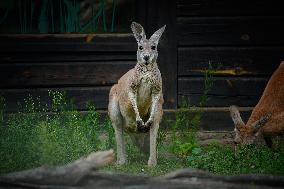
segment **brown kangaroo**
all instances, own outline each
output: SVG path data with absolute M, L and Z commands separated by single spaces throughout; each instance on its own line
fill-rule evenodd
M 235 126 L 235 133 L 236 135 L 234 141 L 235 143 L 246 144 L 259 143 L 264 140 L 268 146 L 272 145 L 271 137 L 276 135 L 280 135 L 284 134 L 284 61 L 282 61 L 278 69 L 274 72 L 269 81 L 263 93 L 261 98 L 258 103 L 253 110 L 251 115 L 246 125 L 242 120 L 240 114 L 236 106 L 230 106 L 230 113 Z
M 143 27 L 139 24 L 133 21 L 131 28 L 138 43 L 137 56 L 137 62 L 136 66 L 121 77 L 118 82 L 110 89 L 108 111 L 115 133 L 117 148 L 117 163 L 122 164 L 126 163 L 125 145 L 123 139 L 123 132 L 125 131 L 129 133 L 134 143 L 146 151 L 150 150 L 150 154 L 148 162 L 148 166 L 154 166 L 157 164 L 156 149 L 156 140 L 160 122 L 162 118 L 163 112 L 162 106 L 163 104 L 162 81 L 161 74 L 158 68 L 157 61 L 158 54 L 157 47 L 160 38 L 165 29 L 165 25 L 157 31 L 147 40 Z

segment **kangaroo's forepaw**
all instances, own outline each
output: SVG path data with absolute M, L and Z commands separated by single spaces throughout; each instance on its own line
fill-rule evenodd
M 151 126 L 153 122 L 152 120 L 148 120 L 145 124 L 142 125 L 138 125 L 137 123 L 137 128 L 138 132 L 147 133 L 150 129 Z
M 136 119 L 137 127 L 140 128 L 138 127 L 143 127 L 144 125 L 144 123 L 142 119 Z
M 154 120 L 150 119 L 145 123 L 145 127 L 151 127 L 153 123 L 153 121 Z

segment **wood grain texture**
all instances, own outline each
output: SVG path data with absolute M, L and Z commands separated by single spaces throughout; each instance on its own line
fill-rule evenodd
M 0 84 L 0 88 L 12 88 L 35 87 L 57 86 L 100 85 L 110 85 L 117 82 L 120 77 L 130 69 L 133 68 L 136 62 L 132 61 L 109 61 L 107 62 L 82 62 L 66 63 L 62 62 L 54 63 L 22 63 L 4 64 L 0 64 L 0 80 L 2 81 Z
M 216 77 L 213 86 L 209 92 L 207 101 L 205 106 L 214 107 L 226 107 L 231 105 L 246 106 L 255 106 L 257 103 L 264 89 L 269 78 L 239 77 L 235 78 L 227 77 Z M 178 89 L 179 103 L 182 97 L 188 98 L 192 105 L 198 106 L 200 102 L 200 99 L 203 93 L 204 89 L 204 77 L 196 77 L 192 78 L 188 77 L 183 77 L 178 79 Z
M 242 17 L 178 17 L 177 20 L 178 44 L 184 46 L 193 46 L 216 45 L 280 45 L 284 43 L 284 28 L 278 25 L 284 21 L 284 16 L 275 16 L 267 17 L 263 16 L 251 17 Z
M 273 3 L 269 0 L 249 0 L 251 1 L 243 0 L 177 0 L 177 12 L 178 16 L 259 16 L 257 15 L 269 16 L 284 15 L 281 4 L 281 1 L 274 1 Z
M 136 44 L 135 40 L 131 34 L 82 34 L 41 34 L 35 35 L 24 34 L 20 35 L 0 35 L 0 48 L 1 52 L 73 52 L 114 52 L 125 52 L 129 51 L 134 52 L 136 51 Z M 92 40 L 88 43 L 87 39 L 89 35 L 92 35 Z
M 165 108 L 177 108 L 177 92 L 176 94 L 177 88 L 177 57 L 176 20 L 176 11 L 175 9 L 176 5 L 176 1 L 170 1 L 166 2 L 162 0 L 153 1 L 151 0 L 147 0 L 147 10 L 148 10 L 146 31 L 151 34 L 162 26 L 166 25 L 166 28 L 160 40 L 158 49 L 159 53 L 158 61 L 160 70 L 162 75 L 163 83 L 163 91 L 165 102 Z
M 178 76 L 187 76 L 196 75 L 203 76 L 205 69 L 208 69 L 209 62 L 216 68 L 220 63 L 220 69 L 216 70 L 215 75 L 228 76 L 270 76 L 279 65 L 282 60 L 284 60 L 284 47 L 266 46 L 268 47 L 213 47 L 182 47 L 178 48 Z
M 261 189 L 282 188 L 284 181 L 284 176 L 246 174 L 234 176 L 215 175 L 211 173 L 196 169 L 188 168 L 174 171 L 162 176 L 156 177 L 145 176 L 141 174 L 136 176 L 125 174 L 100 171 L 96 170 L 97 161 L 103 165 L 109 164 L 114 158 L 113 150 L 108 151 L 97 152 L 88 156 L 84 160 L 83 158 L 69 164 L 55 167 L 48 167 L 46 166 L 24 171 L 12 173 L 0 176 L 0 188 L 20 188 L 24 189 L 37 188 L 42 188 L 49 189 L 53 188 L 76 189 L 101 188 L 115 189 L 118 188 L 138 188 L 142 189 L 155 188 L 173 189 L 174 188 L 185 189 L 189 188 L 202 189 L 220 188 L 218 189 L 245 188 L 250 188 Z
M 71 52 L 35 52 L 32 51 L 28 52 L 0 52 L 0 64 L 7 63 L 47 63 L 70 62 L 85 62 L 106 61 L 136 61 L 136 53 L 134 52 L 83 52 L 75 52 L 77 51 Z
M 210 61 L 214 64 L 220 63 L 223 67 L 215 73 L 217 79 L 213 88 L 210 92 L 206 106 L 213 107 L 226 107 L 232 104 L 243 106 L 254 106 L 257 102 L 271 73 L 275 70 L 280 61 L 284 59 L 284 30 L 281 26 L 284 20 L 284 12 L 280 3 L 267 0 L 195 0 L 191 1 L 181 0 L 166 2 L 161 0 L 155 1 L 138 1 L 138 20 L 145 28 L 147 35 L 151 34 L 166 23 L 166 30 L 161 39 L 159 46 L 159 66 L 163 79 L 163 88 L 165 100 L 165 109 L 175 109 L 182 96 L 190 97 L 193 104 L 198 105 L 203 89 L 203 81 L 202 76 Z M 70 98 L 74 98 L 79 110 L 85 111 L 85 104 L 88 99 L 93 99 L 97 108 L 105 111 L 108 101 L 108 92 L 110 85 L 117 82 L 118 78 L 135 65 L 137 44 L 131 33 L 127 34 L 58 34 L 36 35 L 0 35 L 0 88 L 3 95 L 8 98 L 9 106 L 9 111 L 16 111 L 16 101 L 21 100 L 28 94 L 39 95 L 46 99 L 47 89 L 53 89 L 66 90 Z M 223 112 L 212 110 L 203 120 L 217 128 L 229 124 L 230 118 Z
M 42 185 L 46 187 L 51 186 L 55 188 L 58 186 L 67 186 L 76 185 L 81 182 L 81 178 L 100 168 L 104 166 L 109 165 L 114 162 L 115 156 L 114 150 L 102 151 L 93 152 L 84 157 L 72 162 L 65 165 L 57 166 L 51 167 L 53 166 L 42 166 L 34 169 L 30 169 L 22 171 L 17 172 L 9 173 L 0 177 L 0 188 L 5 180 L 12 183 L 15 182 L 23 183 L 23 187 L 25 184 L 30 185 L 27 183 L 33 183 L 29 186 L 33 186 L 35 188 L 43 188 L 39 186 Z M 35 187 L 36 184 L 39 187 Z

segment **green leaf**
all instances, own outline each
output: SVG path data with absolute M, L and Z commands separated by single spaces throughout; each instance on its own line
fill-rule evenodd
M 193 148 L 192 153 L 193 154 L 195 154 L 196 155 L 201 153 L 202 151 L 202 149 L 200 148 Z

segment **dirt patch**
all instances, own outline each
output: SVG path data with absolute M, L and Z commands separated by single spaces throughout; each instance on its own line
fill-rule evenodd
M 235 144 L 233 142 L 234 134 L 233 132 L 225 131 L 200 131 L 196 133 L 198 134 L 197 135 L 198 139 L 201 146 L 205 146 L 209 144 L 215 143 L 227 145 L 231 145 Z

